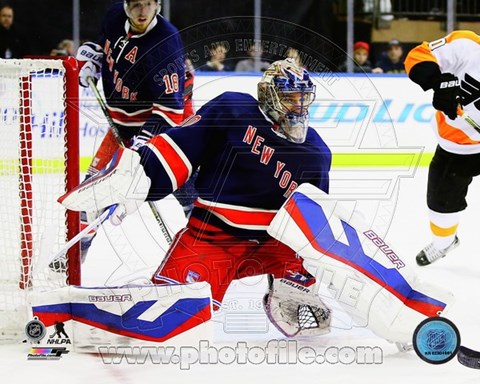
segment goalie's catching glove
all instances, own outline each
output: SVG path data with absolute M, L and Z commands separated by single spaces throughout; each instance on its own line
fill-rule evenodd
M 140 163 L 140 155 L 136 152 L 127 148 L 119 148 L 115 153 L 112 159 L 105 168 L 67 193 L 60 197 L 58 201 L 67 208 L 74 211 L 99 212 L 114 204 L 118 204 L 117 208 L 111 216 L 110 220 L 113 224 L 118 225 L 126 215 L 130 214 L 137 210 L 147 197 L 151 182 Z
M 451 119 L 454 120 L 457 116 L 457 109 L 462 100 L 461 95 L 460 81 L 457 77 L 450 73 L 442 73 L 434 85 L 433 88 L 434 92 L 432 104 L 434 108 L 443 112 Z
M 326 306 L 312 287 L 308 288 L 295 283 L 296 287 L 292 286 L 292 283 L 283 278 L 279 279 L 274 279 L 272 275 L 268 275 L 269 281 L 269 289 L 263 300 L 264 308 L 267 316 L 274 326 L 287 337 L 304 336 L 316 336 L 325 334 L 330 332 L 331 312 Z

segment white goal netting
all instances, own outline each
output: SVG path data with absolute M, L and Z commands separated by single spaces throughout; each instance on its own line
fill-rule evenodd
M 0 133 L 0 183 L 2 187 L 0 203 L 0 289 L 0 340 L 22 338 L 25 324 L 29 317 L 28 296 L 32 290 L 43 290 L 66 285 L 68 271 L 52 271 L 48 266 L 51 255 L 60 249 L 67 239 L 69 226 L 78 229 L 77 218 L 68 217 L 67 213 L 56 200 L 66 189 L 66 179 L 75 175 L 66 169 L 68 157 L 76 163 L 78 175 L 78 142 L 67 137 L 67 115 L 70 123 L 74 123 L 75 117 L 67 114 L 67 89 L 66 70 L 63 60 L 0 60 L 0 98 L 1 102 Z

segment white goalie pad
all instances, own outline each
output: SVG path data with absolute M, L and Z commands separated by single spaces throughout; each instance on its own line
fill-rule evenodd
M 169 342 L 193 328 L 199 328 L 198 340 L 208 335 L 204 334 L 209 327 L 205 327 L 212 315 L 212 305 L 210 285 L 204 281 L 191 284 L 183 284 L 163 286 L 156 285 L 96 288 L 66 287 L 52 291 L 36 294 L 32 300 L 32 312 L 47 328 L 47 339 L 40 342 L 44 344 L 58 344 L 66 340 L 77 350 L 99 346 L 111 345 L 118 346 Z M 57 334 L 59 323 L 66 334 Z
M 124 214 L 129 214 L 137 210 L 139 205 L 144 202 L 148 194 L 151 182 L 140 163 L 140 157 L 138 153 L 127 148 L 119 148 L 115 153 L 112 159 L 105 168 L 76 187 L 59 198 L 58 201 L 67 208 L 75 211 L 96 212 L 114 204 L 124 205 Z
M 268 234 L 295 250 L 304 260 L 304 266 L 320 283 L 320 295 L 327 305 L 332 301 L 339 305 L 352 319 L 357 327 L 367 327 L 379 336 L 391 341 L 404 343 L 411 341 L 415 327 L 425 318 L 444 314 L 446 306 L 453 303 L 453 295 L 441 288 L 421 282 L 396 251 L 388 245 L 368 227 L 358 214 L 346 208 L 340 202 L 327 198 L 324 192 L 309 184 L 301 184 L 284 204 L 269 226 Z M 335 308 L 330 306 L 335 316 Z

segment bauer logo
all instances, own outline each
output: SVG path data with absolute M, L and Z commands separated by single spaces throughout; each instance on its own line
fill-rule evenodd
M 129 294 L 124 294 L 120 295 L 89 295 L 87 299 L 91 302 L 119 302 L 132 301 L 132 296 Z
M 414 331 L 413 340 L 413 345 L 416 353 L 421 359 L 431 364 L 442 364 L 447 362 L 453 358 L 457 353 L 460 346 L 460 335 L 456 326 L 450 321 L 444 318 L 438 317 L 433 317 L 425 320 L 420 323 Z

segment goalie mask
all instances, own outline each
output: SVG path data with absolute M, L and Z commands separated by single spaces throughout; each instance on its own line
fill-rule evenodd
M 124 0 L 123 5 L 124 3 L 124 9 L 127 16 L 130 20 L 132 17 L 131 10 L 135 5 L 139 6 L 143 3 L 151 3 L 156 4 L 157 9 L 156 14 L 159 14 L 161 10 L 161 6 L 162 4 L 161 0 Z
M 258 95 L 259 105 L 263 112 L 271 118 L 278 124 L 278 128 L 277 132 L 285 136 L 287 140 L 297 143 L 303 143 L 306 138 L 308 127 L 308 110 L 315 97 L 315 86 L 311 80 L 307 71 L 295 63 L 294 59 L 288 57 L 287 59 L 274 62 L 265 72 L 262 78 L 258 84 Z

